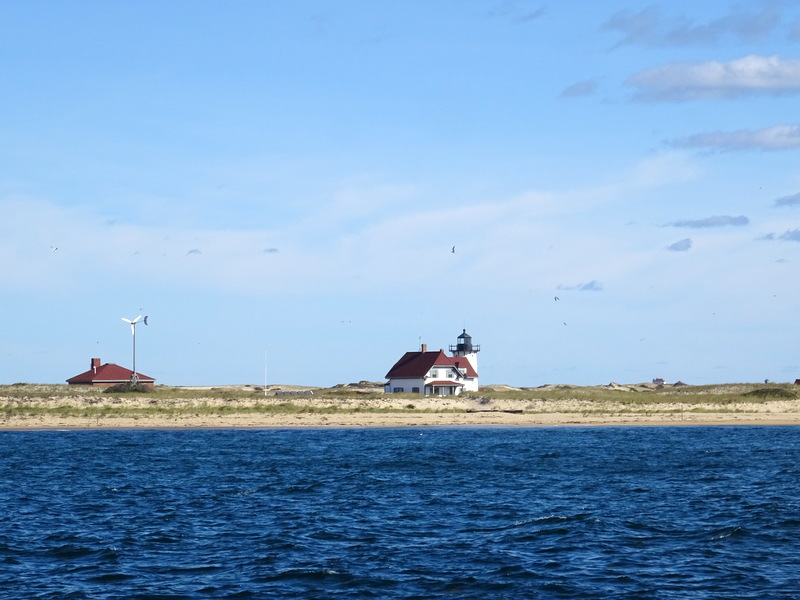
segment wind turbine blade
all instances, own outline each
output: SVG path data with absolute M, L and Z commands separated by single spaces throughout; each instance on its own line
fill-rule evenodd
M 132 324 L 132 321 L 126 318 L 122 318 L 120 319 L 130 324 L 131 322 Z
M 133 323 L 137 323 L 142 317 L 143 316 L 139 315 L 131 322 Z
M 131 323 L 131 327 L 132 335 L 136 336 L 135 335 L 135 328 L 134 323 Z

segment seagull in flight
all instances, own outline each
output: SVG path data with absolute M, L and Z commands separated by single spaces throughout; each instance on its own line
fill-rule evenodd
M 58 250 L 58 248 L 54 246 L 50 246 L 51 251 L 53 252 L 57 252 Z
M 452 246 L 451 253 L 455 253 L 456 251 L 456 246 Z

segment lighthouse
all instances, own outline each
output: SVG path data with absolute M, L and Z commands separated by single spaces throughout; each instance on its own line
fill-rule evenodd
M 473 345 L 471 336 L 463 328 L 462 333 L 458 336 L 456 345 L 450 345 L 449 349 L 453 357 L 463 357 L 467 358 L 475 371 L 478 372 L 478 367 L 477 354 L 480 350 L 480 345 Z

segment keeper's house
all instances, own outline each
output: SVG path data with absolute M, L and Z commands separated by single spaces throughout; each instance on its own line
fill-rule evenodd
M 406 352 L 395 364 L 386 375 L 387 381 L 385 388 L 385 393 L 413 393 L 442 396 L 459 394 L 463 391 L 478 391 L 477 354 L 481 347 L 472 344 L 471 338 L 464 329 L 456 345 L 450 345 L 451 356 L 447 356 L 443 349 L 428 352 L 426 344 L 421 344 L 421 350 L 416 352 Z
M 91 366 L 89 370 L 66 380 L 69 385 L 91 385 L 97 387 L 110 387 L 117 384 L 130 382 L 133 374 L 133 371 L 112 363 L 101 364 L 100 358 L 91 358 Z M 154 387 L 155 379 L 137 372 L 138 383 L 150 388 Z

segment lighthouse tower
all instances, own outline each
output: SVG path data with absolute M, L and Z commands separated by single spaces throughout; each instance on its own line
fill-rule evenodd
M 480 350 L 480 346 L 472 344 L 472 338 L 464 329 L 457 339 L 457 344 L 453 345 L 450 345 L 449 349 L 453 356 L 454 357 L 463 357 L 467 358 L 475 371 L 478 372 L 478 367 L 477 354 Z

